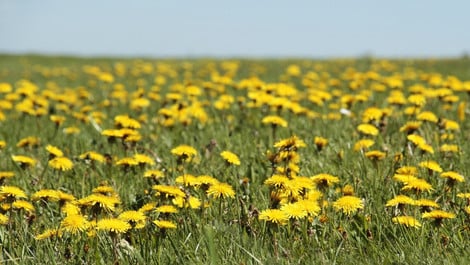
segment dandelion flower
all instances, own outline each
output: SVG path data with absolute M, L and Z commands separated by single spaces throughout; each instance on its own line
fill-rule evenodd
M 48 189 L 44 189 L 36 192 L 31 196 L 31 199 L 34 201 L 42 200 L 47 201 L 58 201 L 59 199 L 58 192 L 55 190 Z
M 13 209 L 23 210 L 29 213 L 31 213 L 35 211 L 34 207 L 30 202 L 22 200 L 15 200 L 12 204 Z
M 151 202 L 147 203 L 140 207 L 138 211 L 141 212 L 145 213 L 144 214 L 149 212 L 155 209 L 156 205 L 156 202 Z
M 357 210 L 365 208 L 364 207 L 364 205 L 361 199 L 357 197 L 353 196 L 343 196 L 333 203 L 333 207 L 338 211 L 342 211 L 344 213 L 348 215 L 354 214 Z
M 217 183 L 210 186 L 206 193 L 209 197 L 220 198 L 220 197 L 224 198 L 231 197 L 229 198 L 233 198 L 235 197 L 235 193 L 231 185 L 230 185 L 226 183 Z
M 42 240 L 54 237 L 61 237 L 62 233 L 62 231 L 58 229 L 47 229 L 42 233 L 41 234 L 34 236 L 35 240 Z
M 176 213 L 178 212 L 177 208 L 171 205 L 163 205 L 158 207 L 154 210 L 157 212 L 164 213 Z
M 16 199 L 21 198 L 27 198 L 27 197 L 24 191 L 21 189 L 15 186 L 1 186 L 0 189 L 0 197 Z
M 274 126 L 287 127 L 288 123 L 282 118 L 278 116 L 272 115 L 268 115 L 270 116 L 267 116 L 262 119 L 262 123 L 265 124 L 270 124 Z
M 360 124 L 357 128 L 357 130 L 363 134 L 368 135 L 374 136 L 378 135 L 379 131 L 376 127 L 370 124 Z
M 46 149 L 51 156 L 54 157 L 62 157 L 64 155 L 62 151 L 58 148 L 54 146 L 50 145 L 48 145 L 47 144 Z
M 98 221 L 96 225 L 96 229 L 99 231 L 106 231 L 114 233 L 124 233 L 131 229 L 131 225 L 127 222 L 116 218 L 105 218 L 107 219 L 102 219 Z
M 354 146 L 354 151 L 359 151 L 367 149 L 376 143 L 373 140 L 369 139 L 363 139 L 358 141 L 357 141 Z
M 429 111 L 425 111 L 420 113 L 415 117 L 419 120 L 422 121 L 428 121 L 433 123 L 437 123 L 438 121 L 438 120 L 437 116 L 433 113 Z
M 289 216 L 283 211 L 279 209 L 267 209 L 262 211 L 261 211 L 258 216 L 259 220 L 263 220 L 271 222 L 271 223 L 283 225 L 286 224 L 289 219 Z
M 184 160 L 190 159 L 191 158 L 197 155 L 197 151 L 193 147 L 186 145 L 181 145 L 176 147 L 171 150 L 171 153 L 179 157 L 179 159 Z
M 53 168 L 60 171 L 68 171 L 72 169 L 73 167 L 73 162 L 69 159 L 65 157 L 56 157 L 54 158 L 48 162 L 48 165 Z
M 451 213 L 441 210 L 434 210 L 432 211 L 423 213 L 422 216 L 422 218 L 431 219 L 435 219 L 433 220 L 439 221 L 443 219 L 452 219 L 456 217 L 457 216 L 453 213 Z
M 411 134 L 420 128 L 420 127 L 422 123 L 421 121 L 408 121 L 406 124 L 401 127 L 400 127 L 399 131 L 402 132 L 406 132 L 407 134 Z
M 386 153 L 377 150 L 373 150 L 365 153 L 365 156 L 370 159 L 374 161 L 377 161 L 382 160 L 386 157 Z
M 240 161 L 237 155 L 229 151 L 224 151 L 220 154 L 224 160 L 229 164 L 236 165 L 240 165 Z
M 418 192 L 428 191 L 433 190 L 431 183 L 430 185 L 426 180 L 417 178 L 409 181 L 402 189 L 403 190 L 414 190 Z
M 439 206 L 435 201 L 427 199 L 422 198 L 415 201 L 415 206 L 417 206 L 425 208 L 439 208 Z
M 458 153 L 459 151 L 459 146 L 454 144 L 444 144 L 442 145 L 441 145 L 439 149 L 441 152 L 448 153 Z
M 144 177 L 146 178 L 150 178 L 157 179 L 164 178 L 164 176 L 165 176 L 163 172 L 159 170 L 146 170 L 144 173 Z
M 80 159 L 87 160 L 98 161 L 96 162 L 104 163 L 106 160 L 104 156 L 96 152 L 92 151 L 87 151 L 89 152 L 84 153 L 79 156 Z
M 35 165 L 36 164 L 36 160 L 32 158 L 25 156 L 17 155 L 13 155 L 12 157 L 13 161 L 19 163 L 23 168 Z
M 107 196 L 97 193 L 98 194 L 92 194 L 77 201 L 79 205 L 93 207 L 95 206 L 101 209 L 111 212 L 115 210 L 116 205 L 120 204 L 120 202 L 119 198 L 115 197 Z
M 464 177 L 460 174 L 456 172 L 452 171 L 448 171 L 440 174 L 440 177 L 450 179 L 448 180 L 459 182 L 463 182 L 465 181 Z
M 129 210 L 131 211 L 125 211 L 120 214 L 119 213 L 118 219 L 120 219 L 129 222 L 130 225 L 135 228 L 139 229 L 145 227 L 145 224 L 146 218 L 143 212 L 139 211 L 135 211 Z
M 428 161 L 424 161 L 419 163 L 419 166 L 423 168 L 426 168 L 431 171 L 437 172 L 439 173 L 443 171 L 439 164 L 437 162 L 430 160 Z
M 8 224 L 9 220 L 8 216 L 4 215 L 5 214 L 0 214 L 0 225 L 4 225 Z
M 321 151 L 328 143 L 328 139 L 322 137 L 316 136 L 314 139 L 314 143 L 317 148 L 318 151 Z
M 151 165 L 155 165 L 155 160 L 150 157 L 146 155 L 142 154 L 135 154 L 134 156 L 135 162 L 136 160 L 139 165 L 146 165 L 144 164 Z
M 162 220 L 154 220 L 153 222 L 158 228 L 165 229 L 175 229 L 177 228 L 176 224 L 170 221 Z
M 297 150 L 297 149 L 302 147 L 306 147 L 306 146 L 305 142 L 294 135 L 294 136 L 291 137 L 286 139 L 283 139 L 279 141 L 274 144 L 274 147 L 284 150 Z
M 61 223 L 61 227 L 63 230 L 72 234 L 76 234 L 81 232 L 87 230 L 89 226 L 89 223 L 85 217 L 77 214 L 78 215 L 70 215 L 64 218 L 62 222 Z
M 413 217 L 409 216 L 399 216 L 392 218 L 392 220 L 394 223 L 403 225 L 407 227 L 413 227 L 417 228 L 421 227 L 421 223 Z
M 404 205 L 415 205 L 416 201 L 413 199 L 405 195 L 397 195 L 392 199 L 388 201 L 387 200 L 386 207 Z
M 326 186 L 331 186 L 334 184 L 339 182 L 339 178 L 335 176 L 329 174 L 323 173 L 312 176 L 311 178 L 317 185 Z
M 306 217 L 308 213 L 307 212 L 304 207 L 296 202 L 297 203 L 291 203 L 285 204 L 281 206 L 280 210 L 284 212 L 289 218 L 294 219 L 300 219 Z

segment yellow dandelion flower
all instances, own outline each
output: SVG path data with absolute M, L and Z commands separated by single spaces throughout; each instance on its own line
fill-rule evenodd
M 460 182 L 464 182 L 465 180 L 463 176 L 457 172 L 453 171 L 449 171 L 445 172 L 442 172 L 440 175 L 440 177 L 449 179 L 450 180 Z
M 446 219 L 452 219 L 456 217 L 457 216 L 453 213 L 451 213 L 441 210 L 434 210 L 432 211 L 423 213 L 422 216 L 422 218 L 439 220 Z
M 316 136 L 314 139 L 314 143 L 317 148 L 318 151 L 321 151 L 326 145 L 327 147 L 328 141 L 327 139 L 322 137 Z
M 118 197 L 114 197 L 106 196 L 102 194 L 96 193 L 97 194 L 92 194 L 79 200 L 78 199 L 78 204 L 84 206 L 92 207 L 95 206 L 99 207 L 101 209 L 112 212 L 115 210 L 116 205 L 120 204 L 121 203 Z
M 272 115 L 268 115 L 270 116 L 266 116 L 262 119 L 262 123 L 265 124 L 270 124 L 274 126 L 276 126 L 287 127 L 288 125 L 287 121 L 282 118 L 278 116 Z
M 139 164 L 134 157 L 126 157 L 121 159 L 120 159 L 114 163 L 118 166 L 126 166 L 124 167 L 137 166 Z
M 176 197 L 180 197 L 184 198 L 186 195 L 179 187 L 175 186 L 159 185 L 155 185 L 151 188 L 156 191 L 156 196 L 158 196 L 161 194 L 168 198 L 169 197 L 173 198 Z
M 15 173 L 11 171 L 0 171 L 0 184 L 2 184 L 5 179 L 9 179 L 15 176 Z
M 297 150 L 297 149 L 302 147 L 306 147 L 306 146 L 305 142 L 294 135 L 294 136 L 291 137 L 286 139 L 283 139 L 279 141 L 274 144 L 274 147 L 287 151 L 288 150 Z
M 357 141 L 354 146 L 354 151 L 359 151 L 367 149 L 376 143 L 373 140 L 369 139 L 362 139 L 358 141 Z
M 419 163 L 419 166 L 423 168 L 427 168 L 429 170 L 440 173 L 443 171 L 439 164 L 435 161 L 429 160 L 428 161 L 424 161 Z
M 65 202 L 69 202 L 77 200 L 76 199 L 73 195 L 63 192 L 59 190 L 58 193 L 59 200 L 61 203 Z
M 164 178 L 165 176 L 163 172 L 159 170 L 146 170 L 144 173 L 144 177 L 146 178 L 150 178 L 157 179 Z
M 229 164 L 236 165 L 240 165 L 240 161 L 237 155 L 229 151 L 224 151 L 219 155 Z
M 441 152 L 448 153 L 458 153 L 459 151 L 459 146 L 454 144 L 444 144 L 442 145 L 441 145 L 439 149 Z
M 406 132 L 407 134 L 411 134 L 420 128 L 420 127 L 422 123 L 421 121 L 409 121 L 403 125 L 399 130 L 401 132 Z
M 232 186 L 226 183 L 219 182 L 221 183 L 217 183 L 210 186 L 206 193 L 209 197 L 220 198 L 228 198 L 226 197 L 234 198 L 235 196 L 235 192 L 232 187 Z
M 155 160 L 150 157 L 146 155 L 142 154 L 135 154 L 134 156 L 135 162 L 136 160 L 138 164 L 143 165 L 145 164 L 150 165 L 155 165 Z
M 282 225 L 286 224 L 289 219 L 289 216 L 283 211 L 279 209 L 267 209 L 262 211 L 261 211 L 258 216 L 259 220 L 263 220 L 268 221 L 272 223 Z
M 404 187 L 403 186 L 402 190 L 413 190 L 419 192 L 434 190 L 433 189 L 431 184 L 430 184 L 426 181 L 427 180 L 415 178 L 417 179 L 412 179 L 408 181 Z
M 190 174 L 186 174 L 176 177 L 175 182 L 175 183 L 179 184 L 183 184 L 185 186 L 195 186 L 199 185 L 199 183 L 198 179 L 194 176 Z
M 55 190 L 48 189 L 44 189 L 36 192 L 31 196 L 31 199 L 34 201 L 42 200 L 47 201 L 58 201 L 59 199 L 58 192 Z
M 106 158 L 102 155 L 96 152 L 92 151 L 87 151 L 89 152 L 84 153 L 79 156 L 80 159 L 87 160 L 98 161 L 96 162 L 104 163 L 106 160 Z
M 62 157 L 64 155 L 62 151 L 58 148 L 54 146 L 50 145 L 48 145 L 47 144 L 46 149 L 52 157 Z
M 392 218 L 393 223 L 399 224 L 403 225 L 407 227 L 413 227 L 417 228 L 421 227 L 421 223 L 413 217 L 409 216 L 399 216 Z
M 172 203 L 180 208 L 184 208 L 199 209 L 202 204 L 202 202 L 197 198 L 193 196 L 188 196 L 190 197 L 174 197 L 176 198 L 172 199 Z
M 12 204 L 13 209 L 23 210 L 29 213 L 31 213 L 35 211 L 35 209 L 33 205 L 30 202 L 22 200 L 15 200 Z
M 76 234 L 84 231 L 88 229 L 89 225 L 88 221 L 84 216 L 80 215 L 69 215 L 62 220 L 61 225 L 61 229 L 72 234 Z
M 329 174 L 323 173 L 312 176 L 311 178 L 317 185 L 324 186 L 328 186 L 328 187 L 339 182 L 339 178 L 335 176 Z
M 405 195 L 397 195 L 392 199 L 387 201 L 386 203 L 386 207 L 396 206 L 403 205 L 415 205 L 416 201 L 413 199 Z
M 382 160 L 386 157 L 386 153 L 377 150 L 373 150 L 365 153 L 365 156 L 370 159 L 375 161 Z
M 58 229 L 46 229 L 43 233 L 39 234 L 34 237 L 36 241 L 37 240 L 42 240 L 55 237 L 61 237 L 62 233 L 62 231 Z
M 338 211 L 342 211 L 344 213 L 348 215 L 350 215 L 354 213 L 360 209 L 364 209 L 364 205 L 361 199 L 357 197 L 353 196 L 343 196 L 337 200 L 333 203 L 333 207 Z
M 115 233 L 124 233 L 131 229 L 131 225 L 127 222 L 116 218 L 106 218 L 98 221 L 96 225 L 96 229 L 99 231 L 105 231 Z
M 459 193 L 458 192 L 457 197 L 466 199 L 470 199 L 470 193 Z
M 452 120 L 444 119 L 443 122 L 443 126 L 445 130 L 450 131 L 458 131 L 460 130 L 460 126 L 457 122 Z
M 321 209 L 321 208 L 317 200 L 313 200 L 310 198 L 306 199 L 303 199 L 296 202 L 297 205 L 307 212 L 308 215 L 312 216 L 316 216 L 320 213 Z
M 412 142 L 414 145 L 419 146 L 425 144 L 426 144 L 426 140 L 422 137 L 418 135 L 414 134 L 411 134 L 407 136 L 408 141 Z
M 68 134 L 66 135 L 78 134 L 80 133 L 80 129 L 77 127 L 71 126 L 73 127 L 67 127 L 63 129 L 63 133 Z
M 145 226 L 146 217 L 143 212 L 130 210 L 131 211 L 125 211 L 120 214 L 119 213 L 118 219 L 120 219 L 129 222 L 130 225 L 135 228 L 139 229 L 145 227 Z
M 414 176 L 418 174 L 418 169 L 416 167 L 412 166 L 405 166 L 398 168 L 396 171 L 396 173 L 406 175 L 412 175 Z
M 358 131 L 365 135 L 369 135 L 374 136 L 378 135 L 379 131 L 376 127 L 370 124 L 359 124 L 357 128 Z
M 113 187 L 106 185 L 101 185 L 97 187 L 95 187 L 92 191 L 92 193 L 105 195 L 110 196 L 115 195 L 117 194 Z
M 119 115 L 114 118 L 115 126 L 117 126 L 119 128 L 126 128 L 137 129 L 141 128 L 141 124 L 136 120 L 131 118 L 127 115 Z
M 138 211 L 145 213 L 151 212 L 151 211 L 155 209 L 156 205 L 156 202 L 151 202 L 147 203 L 140 207 Z
M 22 198 L 27 198 L 26 193 L 21 189 L 15 186 L 1 186 L 0 189 L 0 197 L 7 198 L 15 199 Z
M 281 206 L 280 210 L 284 212 L 289 218 L 294 219 L 300 219 L 306 217 L 308 213 L 307 212 L 304 207 L 300 206 L 302 205 L 300 204 L 296 203 L 288 203 Z
M 176 229 L 177 227 L 177 225 L 173 222 L 165 220 L 154 220 L 153 222 L 158 228 L 163 229 Z
M 53 122 L 58 126 L 59 126 L 65 122 L 66 118 L 64 116 L 56 115 L 52 115 L 49 117 L 52 122 Z
M 163 205 L 158 207 L 154 210 L 157 212 L 164 213 L 176 213 L 178 212 L 177 208 L 171 205 Z
M 430 208 L 429 207 L 435 208 L 439 208 L 439 206 L 435 201 L 428 199 L 427 199 L 422 198 L 415 201 L 415 206 Z
M 0 214 L 0 225 L 4 225 L 8 224 L 9 220 L 8 216 L 4 215 L 5 214 Z
M 193 147 L 186 145 L 181 145 L 172 149 L 171 152 L 173 154 L 184 159 L 190 158 L 197 155 L 197 151 Z
M 30 136 L 22 139 L 18 142 L 16 146 L 19 147 L 34 147 L 39 145 L 40 143 L 40 139 L 37 137 Z
M 56 157 L 50 160 L 49 159 L 48 165 L 53 168 L 60 171 L 68 171 L 72 169 L 73 167 L 73 162 L 69 159 L 66 157 Z
M 429 111 L 425 111 L 418 114 L 417 114 L 416 118 L 421 121 L 428 121 L 433 123 L 437 123 L 438 121 L 438 120 L 437 116 L 433 113 Z
M 13 155 L 12 157 L 13 161 L 19 163 L 21 167 L 27 167 L 32 166 L 36 164 L 36 160 L 32 158 L 25 156 L 17 155 Z
M 65 213 L 66 216 L 76 215 L 80 215 L 80 209 L 75 203 L 71 202 L 66 202 L 62 208 L 61 207 L 61 212 Z

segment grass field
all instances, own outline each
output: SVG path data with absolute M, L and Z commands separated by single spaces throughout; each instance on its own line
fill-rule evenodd
M 334 60 L 201 60 L 78 58 L 0 55 L 0 261 L 5 264 L 352 264 L 468 264 L 470 260 L 470 190 L 467 179 L 470 172 L 469 132 L 470 59 L 384 60 L 370 58 Z

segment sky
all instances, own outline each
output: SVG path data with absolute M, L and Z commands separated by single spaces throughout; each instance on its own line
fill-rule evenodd
M 315 58 L 368 56 L 385 57 L 454 57 L 470 53 L 470 1 L 400 0 L 390 1 L 370 0 L 318 1 L 236 0 L 232 1 L 214 0 L 167 0 L 138 0 L 134 1 L 112 0 L 69 0 L 0 0 L 0 53 L 32 53 L 61 55 L 96 56 L 209 57 L 304 57 Z

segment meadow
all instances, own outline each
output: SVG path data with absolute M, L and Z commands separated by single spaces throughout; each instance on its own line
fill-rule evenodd
M 0 55 L 0 263 L 5 264 L 403 264 L 468 264 L 470 260 L 470 243 L 469 132 L 470 62 L 468 58 L 452 59 L 390 60 L 369 58 L 322 60 L 122 59 Z

